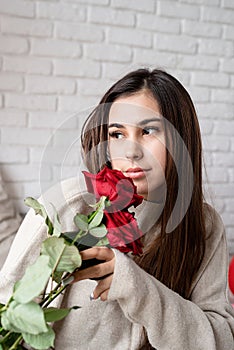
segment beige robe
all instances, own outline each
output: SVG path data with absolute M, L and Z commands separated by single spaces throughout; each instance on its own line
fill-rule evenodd
M 116 258 L 115 269 L 112 283 L 107 301 L 103 302 L 99 300 L 91 301 L 89 297 L 96 284 L 94 280 L 86 280 L 73 284 L 60 299 L 57 303 L 64 307 L 79 305 L 82 309 L 74 310 L 62 321 L 56 323 L 54 328 L 56 332 L 55 350 L 136 350 L 139 345 L 143 325 L 147 331 L 149 340 L 153 347 L 159 350 L 234 350 L 234 313 L 227 297 L 227 251 L 224 227 L 219 215 L 212 209 L 209 215 L 208 206 L 204 206 L 206 213 L 206 224 L 207 232 L 210 236 L 206 243 L 206 252 L 196 280 L 193 284 L 193 289 L 191 300 L 186 300 L 140 268 L 129 256 L 114 250 Z M 22 276 L 26 266 L 34 261 L 39 253 L 40 243 L 46 236 L 46 228 L 41 217 L 36 216 L 31 209 L 22 223 L 4 267 L 0 273 L 0 302 L 6 302 L 10 295 L 14 282 Z M 50 190 L 41 200 L 54 203 L 59 212 L 64 230 L 74 230 L 72 219 L 76 212 L 87 212 L 90 196 L 80 190 L 80 182 L 74 179 L 65 182 L 61 185 Z M 150 234 L 154 234 L 154 223 L 161 207 L 144 201 L 137 209 L 136 215 L 140 226 Z

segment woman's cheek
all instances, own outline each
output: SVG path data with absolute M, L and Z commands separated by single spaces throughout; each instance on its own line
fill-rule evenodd
M 111 142 L 109 146 L 109 150 L 110 158 L 112 164 L 112 168 L 117 170 L 121 170 L 121 163 L 123 162 L 124 156 L 124 151 L 123 146 L 119 141 L 118 144 L 115 142 Z

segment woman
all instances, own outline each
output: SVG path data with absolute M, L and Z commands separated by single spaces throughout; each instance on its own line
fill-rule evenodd
M 233 349 L 234 322 L 232 309 L 226 297 L 227 283 L 227 255 L 224 228 L 220 217 L 211 207 L 203 203 L 202 185 L 201 142 L 199 127 L 194 106 L 187 92 L 175 78 L 160 70 L 152 70 L 141 69 L 128 74 L 111 87 L 103 97 L 98 107 L 91 115 L 84 127 L 82 141 L 84 159 L 89 170 L 95 174 L 105 166 L 119 170 L 132 179 L 137 188 L 137 192 L 144 197 L 144 202 L 135 210 L 139 225 L 145 234 L 143 239 L 144 247 L 142 256 L 131 257 L 114 249 L 98 247 L 88 249 L 82 253 L 83 260 L 97 258 L 106 262 L 74 273 L 71 285 L 61 300 L 61 306 L 81 305 L 82 309 L 70 313 L 68 317 L 54 325 L 57 335 L 55 349 L 153 349 L 228 350 Z M 18 266 L 26 266 L 33 258 L 38 250 L 38 244 L 45 236 L 45 229 L 40 220 L 29 213 L 21 227 L 2 273 L 2 289 L 7 290 L 22 272 Z M 67 204 L 80 212 L 85 209 L 84 195 L 80 196 L 71 187 L 64 192 L 69 193 Z M 64 221 L 64 226 L 69 227 L 69 222 L 66 208 L 57 208 Z M 26 230 L 30 236 L 19 250 L 19 245 Z M 105 277 L 99 281 L 89 280 L 101 277 Z

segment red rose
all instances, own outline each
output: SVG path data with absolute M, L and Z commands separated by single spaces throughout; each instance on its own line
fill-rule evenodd
M 136 193 L 136 187 L 131 179 L 124 176 L 122 172 L 118 170 L 113 170 L 106 167 L 97 174 L 93 174 L 83 171 L 88 191 L 94 194 L 98 200 L 102 196 L 107 196 L 111 202 L 112 206 L 115 210 L 119 210 L 126 209 L 133 205 L 136 207 L 142 202 L 143 198 Z
M 107 236 L 111 246 L 121 251 L 126 253 L 131 251 L 135 254 L 142 254 L 142 244 L 140 239 L 143 234 L 139 228 L 133 214 L 128 211 L 128 208 L 132 206 L 136 207 L 142 202 L 143 198 L 136 193 L 136 187 L 131 179 L 124 176 L 124 175 L 121 171 L 109 169 L 110 168 L 106 167 L 96 175 L 83 171 L 88 191 L 94 194 L 98 200 L 102 196 L 107 196 L 111 203 L 111 206 L 105 209 L 104 214 L 104 223 L 106 226 L 108 231 Z

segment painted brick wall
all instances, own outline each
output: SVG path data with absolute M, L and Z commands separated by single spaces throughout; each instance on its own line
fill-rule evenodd
M 204 179 L 208 201 L 216 205 L 226 225 L 230 253 L 234 255 L 234 62 L 234 0 L 182 0 L 178 1 L 134 0 L 0 0 L 0 123 L 1 127 L 0 136 L 1 151 L 0 155 L 1 171 L 9 194 L 20 212 L 26 211 L 22 199 L 28 195 L 38 196 L 41 191 L 60 179 L 75 175 L 80 164 L 79 149 L 79 129 L 90 107 L 94 106 L 110 84 L 127 72 L 142 66 L 164 68 L 173 74 L 183 83 L 190 93 L 196 105 L 201 126 L 204 144 L 204 154 L 208 179 Z

